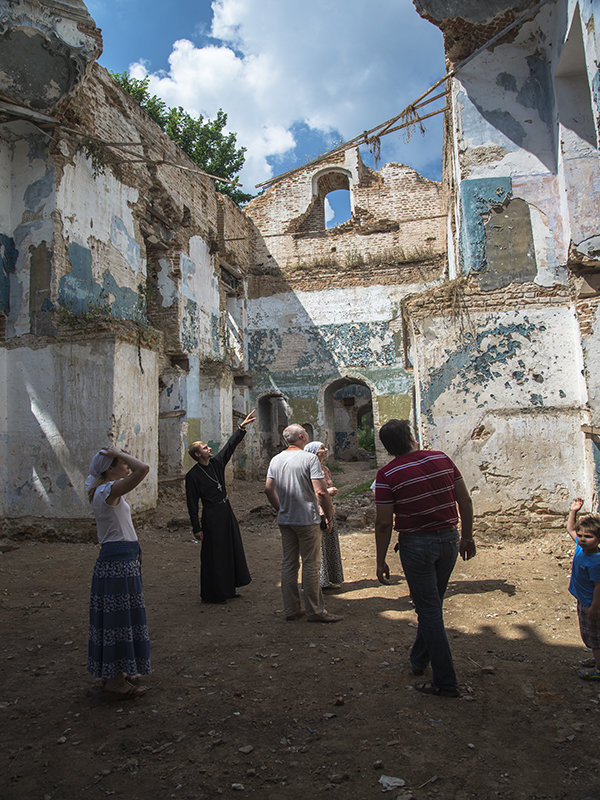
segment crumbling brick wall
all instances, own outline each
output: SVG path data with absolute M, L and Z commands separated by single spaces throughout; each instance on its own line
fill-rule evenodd
M 362 164 L 358 150 L 353 150 L 341 155 L 335 155 L 316 166 L 309 166 L 278 182 L 247 206 L 246 212 L 260 232 L 256 247 L 255 262 L 268 270 L 273 265 L 287 277 L 294 271 L 313 267 L 334 267 L 343 270 L 363 265 L 375 266 L 408 262 L 415 257 L 434 256 L 445 253 L 445 213 L 440 185 L 419 175 L 415 170 L 400 164 L 387 164 L 377 173 Z M 344 177 L 351 196 L 352 217 L 345 223 L 326 231 L 322 211 L 324 196 L 331 186 L 339 188 L 340 179 Z M 332 176 L 341 178 L 332 185 Z
M 403 297 L 441 282 L 445 274 L 445 216 L 440 186 L 403 165 L 387 164 L 379 171 L 366 168 L 356 149 L 308 166 L 280 180 L 248 205 L 246 212 L 256 228 L 254 262 L 248 281 L 248 364 L 253 376 L 252 403 L 259 408 L 259 440 L 253 442 L 255 460 L 259 463 L 279 439 L 280 429 L 286 419 L 305 423 L 316 437 L 329 442 L 333 454 L 341 458 L 358 458 L 356 426 L 365 413 L 372 413 L 376 425 L 393 416 L 411 415 L 413 382 L 411 367 L 407 362 L 401 310 Z M 325 231 L 323 205 L 327 192 L 346 187 L 350 190 L 352 215 L 348 221 Z
M 236 370 L 245 371 L 242 340 L 234 351 L 228 346 L 230 326 L 240 338 L 249 257 L 251 224 L 230 199 L 219 196 L 211 179 L 201 172 L 113 80 L 104 69 L 94 64 L 68 99 L 49 139 L 26 121 L 12 122 L 0 131 L 4 182 L 13 189 L 2 200 L 2 246 L 14 255 L 4 309 L 6 345 L 0 353 L 3 371 L 26 376 L 31 385 L 17 380 L 8 383 L 4 462 L 12 465 L 0 497 L 5 514 L 15 517 L 25 512 L 24 497 L 10 487 L 30 482 L 31 464 L 45 465 L 36 478 L 45 491 L 33 492 L 36 502 L 27 501 L 27 513 L 62 516 L 89 513 L 80 485 L 90 453 L 110 440 L 129 448 L 152 465 L 151 475 L 135 496 L 143 508 L 156 502 L 157 474 L 161 479 L 180 478 L 186 464 L 185 447 L 188 436 L 219 444 L 232 430 L 236 404 L 244 408 L 246 387 L 233 390 Z M 28 394 L 32 393 L 47 419 L 62 420 L 60 433 L 66 452 L 57 452 L 52 440 L 40 435 Z M 99 354 L 94 373 L 98 378 L 80 394 L 98 393 L 94 403 L 75 403 L 74 375 L 90 375 L 89 352 Z M 94 329 L 113 332 L 114 345 L 101 348 L 94 340 Z M 220 383 L 202 379 L 205 364 L 220 370 Z M 39 369 L 37 356 L 45 351 L 55 369 L 50 373 Z M 67 420 L 62 411 L 64 403 L 74 411 Z

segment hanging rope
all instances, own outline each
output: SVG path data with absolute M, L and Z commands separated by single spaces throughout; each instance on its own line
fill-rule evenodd
M 336 154 L 361 145 L 366 145 L 375 150 L 377 160 L 379 151 L 379 141 L 382 137 L 391 133 L 417 125 L 421 125 L 424 120 L 444 112 L 446 107 L 422 116 L 416 115 L 416 110 L 446 95 L 448 90 L 427 99 L 428 95 L 444 83 L 453 77 L 477 56 L 491 47 L 513 29 L 521 25 L 535 14 L 549 0 L 540 0 L 531 8 L 487 41 L 437 81 L 398 114 L 386 121 L 344 143 L 339 145 L 315 159 L 301 166 L 288 171 L 256 185 L 255 189 L 269 186 L 306 168 L 314 166 Z

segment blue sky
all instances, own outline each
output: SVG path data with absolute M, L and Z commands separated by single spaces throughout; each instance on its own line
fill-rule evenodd
M 150 88 L 170 105 L 181 105 L 191 113 L 213 118 L 220 107 L 227 113 L 229 128 L 237 132 L 239 145 L 247 147 L 246 162 L 241 177 L 246 191 L 255 191 L 254 185 L 305 162 L 334 146 L 341 139 L 347 140 L 397 114 L 445 73 L 441 31 L 418 16 L 410 0 L 273 0 L 172 0 L 168 3 L 149 0 L 87 0 L 88 9 L 103 34 L 104 50 L 99 62 L 111 71 L 127 71 L 138 78 L 150 74 Z M 381 164 L 395 160 L 410 165 L 429 178 L 441 178 L 442 115 L 427 122 L 425 137 L 416 131 L 408 144 L 400 132 L 382 138 Z M 368 152 L 363 152 L 363 159 L 372 165 Z

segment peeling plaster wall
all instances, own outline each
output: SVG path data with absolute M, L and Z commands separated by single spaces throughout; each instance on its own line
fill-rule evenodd
M 64 275 L 56 274 L 59 285 L 58 297 L 60 305 L 76 313 L 85 313 L 93 303 L 109 303 L 113 316 L 131 319 L 141 319 L 139 285 L 144 284 L 146 276 L 145 252 L 139 242 L 140 238 L 132 211 L 138 199 L 139 189 L 122 184 L 110 171 L 94 176 L 89 161 L 81 154 L 76 154 L 74 164 L 65 164 L 57 190 L 56 203 L 62 223 L 62 236 L 67 244 L 67 263 L 63 266 L 67 270 Z
M 532 253 L 525 240 L 514 242 L 514 227 L 508 219 L 504 228 L 506 262 L 527 261 L 528 267 L 516 265 L 516 281 L 531 281 L 531 269 L 536 269 L 534 280 L 542 286 L 566 281 L 570 241 L 586 255 L 597 251 L 599 234 L 597 209 L 600 205 L 600 164 L 597 145 L 598 100 L 595 85 L 599 52 L 592 4 L 562 1 L 545 5 L 511 37 L 474 58 L 452 81 L 452 117 L 455 148 L 451 160 L 456 203 L 460 211 L 459 262 L 464 272 L 495 272 L 486 257 L 486 223 L 494 211 L 519 199 L 524 201 L 518 215 L 522 226 L 531 226 L 534 245 Z M 495 278 L 487 278 L 488 285 L 495 285 Z
M 52 252 L 53 230 L 52 212 L 55 205 L 55 174 L 52 164 L 47 161 L 48 156 L 46 143 L 19 124 L 9 126 L 7 143 L 2 148 L 2 182 L 8 191 L 0 196 L 0 232 L 2 252 L 2 274 L 0 288 L 0 308 L 6 316 L 6 336 L 16 336 L 29 333 L 32 327 L 30 308 L 30 253 L 43 245 L 47 248 L 49 259 Z M 46 307 L 51 308 L 50 288 L 46 286 Z
M 444 312 L 447 307 L 443 300 L 435 305 L 415 302 L 411 315 L 411 334 L 413 338 L 420 434 L 425 445 L 446 450 L 457 462 L 473 494 L 478 516 L 501 514 L 536 514 L 536 508 L 555 508 L 585 490 L 591 501 L 585 478 L 586 453 L 580 429 L 587 398 L 577 318 L 567 296 L 537 295 L 532 288 L 529 303 L 509 311 L 498 303 L 497 310 L 486 309 L 480 293 L 467 294 L 465 306 L 469 312 L 454 319 Z
M 591 414 L 590 423 L 596 427 L 600 427 L 600 299 L 597 295 L 589 298 L 580 298 L 577 304 L 577 310 L 581 333 L 581 337 L 585 366 L 585 372 L 588 394 L 588 400 Z
M 220 352 L 219 329 L 220 321 L 220 299 L 218 278 L 215 273 L 207 244 L 200 237 L 194 237 L 190 242 L 190 257 L 182 257 L 182 293 L 188 302 L 188 309 L 184 319 L 184 326 L 189 326 L 190 331 L 197 325 L 196 336 L 190 340 L 189 350 L 197 348 L 199 357 L 219 358 Z
M 85 74 L 91 62 L 100 55 L 102 48 L 100 31 L 96 27 L 85 6 L 81 0 L 46 0 L 42 3 L 31 0 L 21 0 L 17 2 L 3 3 L 0 7 L 0 49 L 2 56 L 0 67 L 0 90 L 5 96 L 18 103 L 23 103 L 31 108 L 47 112 L 55 111 Z
M 458 280 L 441 291 L 412 301 L 407 309 L 414 360 L 420 432 L 423 440 L 454 455 L 474 492 L 477 514 L 515 532 L 521 524 L 558 525 L 570 497 L 579 493 L 591 504 L 598 491 L 597 449 L 581 430 L 598 419 L 597 308 L 598 300 L 600 177 L 597 74 L 600 53 L 595 3 L 562 0 L 544 4 L 532 18 L 476 57 L 452 78 L 444 182 L 450 192 L 449 227 Z M 522 13 L 524 3 L 475 4 L 467 0 L 445 3 L 415 0 L 420 12 L 443 29 L 447 56 L 452 67 Z
M 600 276 L 595 274 L 593 284 L 590 277 L 579 288 L 579 295 L 576 307 L 580 331 L 584 367 L 583 372 L 586 384 L 588 398 L 587 413 L 583 421 L 590 424 L 597 431 L 600 427 L 600 280 Z M 589 480 L 596 497 L 600 496 L 600 441 L 597 435 L 586 439 L 586 450 L 588 470 L 590 476 Z
M 249 366 L 253 374 L 252 405 L 256 405 L 262 395 L 274 391 L 283 395 L 290 407 L 290 420 L 312 425 L 316 439 L 322 437 L 334 440 L 333 428 L 339 431 L 344 427 L 327 418 L 324 391 L 343 377 L 349 382 L 365 383 L 371 388 L 375 419 L 380 423 L 392 416 L 410 414 L 413 377 L 410 369 L 405 368 L 401 321 L 401 301 L 417 287 L 410 285 L 404 286 L 370 286 L 324 289 L 312 292 L 302 291 L 284 293 L 249 301 L 247 334 Z
M 158 480 L 182 479 L 189 437 L 209 439 L 217 450 L 246 409 L 247 389 L 233 389 L 236 373 L 246 374 L 245 311 L 246 276 L 251 245 L 251 224 L 230 199 L 219 197 L 210 178 L 189 168 L 194 166 L 102 68 L 92 64 L 61 101 L 61 121 L 82 133 L 74 136 L 57 124 L 51 141 L 28 122 L 0 122 L 0 366 L 7 376 L 5 412 L 0 433 L 5 459 L 0 478 L 0 515 L 63 517 L 89 515 L 89 506 L 81 501 L 81 486 L 92 452 L 110 441 L 126 446 L 152 466 L 149 478 L 136 490 L 134 501 L 141 509 L 156 503 Z M 144 142 L 140 155 L 161 164 L 131 163 L 108 148 L 99 148 L 96 162 L 87 156 L 81 138 L 85 134 L 105 141 Z M 34 393 L 36 411 L 20 419 L 20 407 L 33 408 L 30 393 Z M 184 171 L 163 161 L 188 167 Z
M 401 302 L 409 295 L 439 283 L 445 271 L 445 217 L 440 186 L 401 164 L 386 164 L 378 173 L 364 166 L 356 149 L 307 167 L 278 182 L 248 205 L 245 211 L 256 227 L 254 265 L 248 280 L 247 327 L 246 339 L 248 367 L 252 374 L 249 403 L 262 409 L 264 430 L 252 432 L 249 445 L 255 465 L 263 463 L 279 446 L 280 428 L 293 420 L 311 426 L 314 436 L 328 441 L 338 457 L 356 457 L 356 407 L 346 408 L 333 395 L 346 389 L 355 397 L 354 383 L 371 399 L 376 426 L 394 416 L 410 416 L 412 408 L 413 375 L 406 361 Z M 328 191 L 344 187 L 350 190 L 351 220 L 335 228 L 325 231 L 322 205 Z
M 36 516 L 65 518 L 87 516 L 90 510 L 83 487 L 89 460 L 97 448 L 112 434 L 117 445 L 129 450 L 151 465 L 150 476 L 131 497 L 136 510 L 153 507 L 156 501 L 157 450 L 155 445 L 157 425 L 157 407 L 155 403 L 131 403 L 131 395 L 148 398 L 156 395 L 155 388 L 158 378 L 157 354 L 128 343 L 100 338 L 93 342 L 58 342 L 35 348 L 22 347 L 0 350 L 3 373 L 8 377 L 5 390 L 6 404 L 1 437 L 5 457 L 1 474 L 4 515 L 8 517 Z

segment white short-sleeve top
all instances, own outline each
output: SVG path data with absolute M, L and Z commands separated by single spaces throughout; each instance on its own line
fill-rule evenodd
M 110 493 L 113 481 L 100 485 L 96 490 L 92 502 L 92 507 L 96 520 L 98 541 L 101 545 L 108 542 L 125 541 L 137 541 L 137 536 L 132 522 L 130 506 L 122 495 L 115 506 L 109 505 L 106 501 Z

